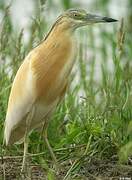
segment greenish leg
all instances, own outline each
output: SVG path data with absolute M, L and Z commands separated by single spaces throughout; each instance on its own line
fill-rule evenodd
M 25 172 L 25 171 L 27 168 L 27 163 L 26 165 L 27 161 L 28 147 L 28 142 L 29 140 L 28 135 L 26 135 L 24 141 L 24 152 L 22 165 L 21 172 Z
M 24 152 L 22 165 L 21 172 L 26 172 L 27 168 L 27 160 L 28 148 L 29 140 L 28 135 L 30 128 L 31 123 L 33 116 L 34 112 L 34 108 L 32 108 L 31 112 L 28 114 L 26 122 L 26 128 L 24 140 Z
M 47 127 L 44 131 L 44 139 L 47 147 L 50 153 L 51 157 L 53 160 L 56 166 L 57 166 L 57 160 L 55 155 L 52 149 L 52 147 L 51 147 L 47 137 Z

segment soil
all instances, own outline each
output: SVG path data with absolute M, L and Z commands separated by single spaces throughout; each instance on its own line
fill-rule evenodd
M 102 160 L 95 158 L 89 160 L 89 158 L 85 158 L 85 159 L 82 164 L 81 162 L 81 167 L 79 171 L 70 178 L 68 180 L 74 179 L 75 180 L 132 180 L 132 165 L 130 161 L 128 164 L 121 165 L 115 160 L 109 159 L 111 160 Z M 4 159 L 3 165 L 1 160 L 0 164 L 1 162 L 0 171 L 0 180 L 21 180 L 25 179 L 25 180 L 29 179 L 34 180 L 48 180 L 46 170 L 45 170 L 41 167 L 39 165 L 35 165 L 30 163 L 30 172 L 28 172 L 29 176 L 27 175 L 21 174 L 21 167 L 22 159 L 20 158 L 12 158 L 8 157 Z M 70 161 L 66 162 L 61 166 L 61 170 L 56 176 L 55 180 L 63 180 L 64 177 L 68 170 L 71 166 Z M 52 180 L 52 178 L 49 179 Z

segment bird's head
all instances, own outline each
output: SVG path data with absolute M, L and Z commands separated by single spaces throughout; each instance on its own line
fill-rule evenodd
M 79 27 L 84 26 L 91 24 L 100 23 L 105 23 L 116 22 L 117 20 L 110 18 L 101 16 L 88 13 L 84 10 L 80 9 L 70 9 L 66 11 L 61 15 L 59 16 L 56 22 L 56 24 L 66 27 L 73 29 L 73 30 Z
M 99 23 L 105 23 L 116 22 L 117 20 L 107 17 L 105 17 L 88 13 L 84 10 L 80 9 L 69 9 L 60 15 L 55 22 L 49 32 L 45 38 L 45 41 L 49 35 L 52 34 L 56 35 L 57 31 L 59 36 L 62 32 L 66 32 L 70 30 L 70 32 L 75 32 L 73 31 L 79 27 L 80 27 L 92 24 Z

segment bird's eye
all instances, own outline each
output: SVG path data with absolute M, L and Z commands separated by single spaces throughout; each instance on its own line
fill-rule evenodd
M 75 14 L 74 13 L 74 17 L 77 17 L 79 15 Z

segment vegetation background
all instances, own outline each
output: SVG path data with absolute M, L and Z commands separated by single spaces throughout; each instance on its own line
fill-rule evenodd
M 7 106 L 8 99 L 12 82 L 17 71 L 21 63 L 30 50 L 38 44 L 43 38 L 60 12 L 70 8 L 83 8 L 91 12 L 112 17 L 120 21 L 116 24 L 101 24 L 80 29 L 76 34 L 78 41 L 78 58 L 71 77 L 72 83 L 62 104 L 57 109 L 53 116 L 49 126 L 48 133 L 49 140 L 55 152 L 59 162 L 62 166 L 62 173 L 56 178 L 65 179 L 69 178 L 72 179 L 93 179 L 99 176 L 103 178 L 112 177 L 132 177 L 132 83 L 132 0 L 125 1 L 119 0 L 115 1 L 111 0 L 88 0 L 90 1 L 68 0 L 57 1 L 50 0 L 10 1 L 0 0 L 0 140 L 1 148 L 0 155 L 4 154 L 6 165 L 5 173 L 2 177 L 18 179 L 20 171 L 21 158 L 23 154 L 23 145 L 14 145 L 11 147 L 2 149 L 3 135 L 3 129 Z M 52 162 L 42 137 L 38 132 L 34 131 L 30 137 L 29 151 L 31 158 L 31 162 L 36 168 L 31 175 L 38 179 L 55 179 L 56 177 L 52 167 Z M 0 175 L 4 174 L 1 167 Z

